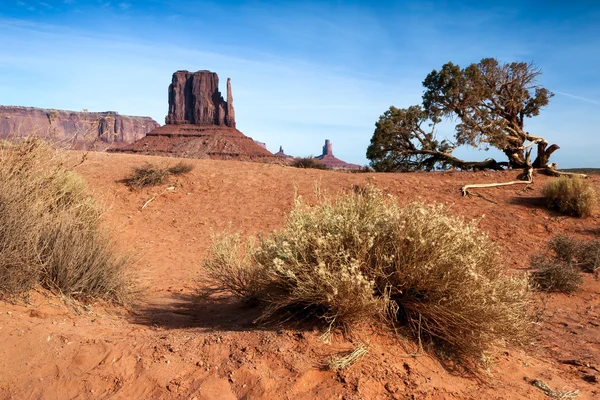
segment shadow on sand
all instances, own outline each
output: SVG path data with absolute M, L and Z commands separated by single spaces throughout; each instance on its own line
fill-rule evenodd
M 304 331 L 311 331 L 318 327 L 324 326 L 323 322 L 315 318 L 310 318 L 306 320 L 298 320 L 290 315 L 281 314 L 273 321 L 266 322 L 258 320 L 263 311 L 260 306 L 244 303 L 232 296 L 207 297 L 188 294 L 173 293 L 170 301 L 154 304 L 146 304 L 135 309 L 129 317 L 131 322 L 136 324 L 169 329 L 183 329 L 196 328 L 209 330 L 232 331 L 250 331 L 254 330 L 275 331 L 283 328 Z

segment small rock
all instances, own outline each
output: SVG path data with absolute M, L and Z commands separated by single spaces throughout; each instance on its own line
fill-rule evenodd
M 598 383 L 599 381 L 599 377 L 596 375 L 591 374 L 587 374 L 582 377 L 586 382 L 593 383 Z

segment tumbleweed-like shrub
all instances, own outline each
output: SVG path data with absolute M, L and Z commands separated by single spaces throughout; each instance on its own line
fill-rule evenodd
M 122 181 L 127 185 L 133 188 L 140 188 L 159 185 L 163 183 L 169 175 L 169 170 L 164 168 L 159 167 L 151 163 L 147 163 L 139 167 L 134 167 L 131 174 Z
M 255 244 L 250 243 L 242 252 L 239 237 L 226 234 L 214 242 L 211 256 L 204 262 L 204 272 L 213 290 L 230 292 L 245 300 L 257 301 L 262 307 L 262 320 L 283 315 L 299 319 L 318 317 L 333 327 L 340 327 L 350 332 L 357 323 L 383 320 L 395 326 L 403 325 L 416 337 L 434 343 L 436 347 L 464 362 L 475 363 L 496 344 L 520 340 L 526 337 L 528 318 L 527 279 L 507 275 L 494 243 L 471 222 L 451 216 L 446 206 L 415 203 L 399 205 L 396 198 L 382 194 L 378 189 L 370 188 L 334 197 L 321 196 L 319 205 L 311 206 L 298 197 L 283 229 L 259 238 Z
M 192 163 L 181 161 L 170 167 L 161 167 L 151 163 L 146 163 L 143 165 L 138 167 L 134 167 L 130 175 L 122 180 L 121 181 L 131 188 L 136 189 L 160 185 L 165 182 L 170 175 L 174 175 L 177 176 L 186 174 L 192 171 L 194 167 Z
M 179 161 L 179 162 L 172 166 L 167 169 L 169 173 L 169 174 L 177 176 L 180 175 L 186 174 L 190 172 L 194 169 L 194 165 L 192 163 L 183 161 Z
M 51 290 L 82 299 L 102 299 L 120 302 L 125 301 L 130 290 L 130 281 L 125 271 L 126 261 L 114 252 L 109 236 L 99 227 L 102 211 L 90 193 L 84 181 L 65 164 L 48 145 L 39 140 L 29 140 L 0 150 L 0 298 L 21 294 L 39 284 Z
M 576 177 L 559 177 L 561 178 L 549 180 L 543 187 L 543 194 L 549 208 L 554 209 L 562 213 L 579 217 L 588 217 L 592 215 L 597 203 L 597 195 L 594 189 L 587 180 Z
M 571 264 L 584 272 L 593 273 L 600 269 L 600 240 L 596 239 L 586 240 L 577 239 L 568 235 L 562 234 L 556 236 L 548 242 L 548 249 L 554 253 L 552 256 L 563 262 Z
M 581 285 L 583 281 L 580 271 L 576 266 L 571 263 L 555 258 L 550 258 L 543 256 L 537 256 L 532 259 L 531 265 L 533 270 L 530 277 L 535 286 L 541 290 L 549 292 L 571 293 L 576 291 Z
M 323 162 L 316 158 L 308 156 L 310 157 L 306 157 L 296 158 L 292 161 L 291 166 L 298 168 L 305 168 L 320 169 L 324 170 L 329 169 Z

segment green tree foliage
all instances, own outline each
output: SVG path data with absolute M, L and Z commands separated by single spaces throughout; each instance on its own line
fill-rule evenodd
M 433 169 L 432 163 L 439 166 L 478 167 L 489 168 L 485 164 L 467 163 L 449 156 L 455 146 L 466 145 L 481 147 L 496 147 L 505 153 L 512 167 L 526 167 L 525 149 L 537 144 L 538 156 L 534 163 L 535 167 L 545 166 L 552 152 L 559 148 L 556 144 L 548 147 L 548 142 L 541 137 L 532 135 L 524 129 L 525 118 L 536 117 L 554 94 L 537 84 L 537 78 L 542 72 L 532 64 L 521 62 L 502 64 L 492 58 L 486 58 L 477 63 L 463 68 L 450 62 L 444 65 L 440 71 L 434 70 L 423 81 L 425 89 L 422 106 L 412 106 L 407 109 L 397 109 L 392 107 L 379 118 L 367 155 L 375 169 L 383 170 L 396 170 Z M 457 120 L 454 143 L 435 140 L 434 127 L 445 118 Z M 491 167 L 502 165 L 492 160 L 486 160 Z M 431 128 L 429 132 L 424 132 L 421 127 L 426 124 Z
M 437 166 L 445 167 L 453 157 L 450 154 L 454 147 L 447 141 L 437 141 L 434 135 L 435 123 L 428 118 L 428 113 L 417 105 L 404 109 L 399 109 L 393 106 L 382 115 L 377 123 L 373 137 L 367 151 L 367 158 L 371 160 L 371 166 L 378 171 L 390 171 L 399 170 L 403 171 L 432 170 Z

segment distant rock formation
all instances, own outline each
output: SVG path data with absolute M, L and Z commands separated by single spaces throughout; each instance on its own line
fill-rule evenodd
M 192 73 L 185 71 L 178 71 L 173 74 L 172 82 L 169 88 L 169 111 L 165 121 L 167 125 L 187 124 L 209 126 L 224 126 L 236 128 L 230 79 L 227 80 L 227 102 L 223 98 L 218 87 L 219 81 L 218 74 L 205 70 Z
M 329 140 L 325 140 L 325 144 L 323 147 L 323 151 L 322 155 L 314 158 L 318 159 L 329 168 L 334 169 L 340 169 L 353 170 L 362 168 L 360 165 L 347 163 L 335 157 L 332 150 L 332 144 Z
M 93 144 L 114 144 L 118 145 L 132 143 L 146 135 L 146 133 L 160 126 L 157 122 L 149 117 L 125 116 L 113 111 L 103 112 L 78 112 L 61 110 L 14 106 L 0 106 L 0 137 L 10 139 L 34 136 L 43 138 L 56 143 L 60 143 L 65 148 L 85 148 Z
M 254 139 L 254 143 L 261 147 L 265 149 L 267 149 L 266 143 L 255 140 Z
M 280 157 L 287 158 L 292 158 L 294 157 L 286 154 L 285 153 L 282 146 L 280 146 L 279 151 L 273 155 Z
M 206 70 L 193 73 L 186 71 L 178 71 L 174 73 L 168 90 L 169 109 L 165 125 L 150 132 L 143 138 L 130 145 L 118 150 L 127 152 L 197 158 L 236 159 L 249 159 L 273 157 L 264 144 L 258 143 L 235 128 L 236 126 L 230 78 L 227 82 L 227 102 L 223 98 L 218 87 L 219 79 L 217 74 Z

